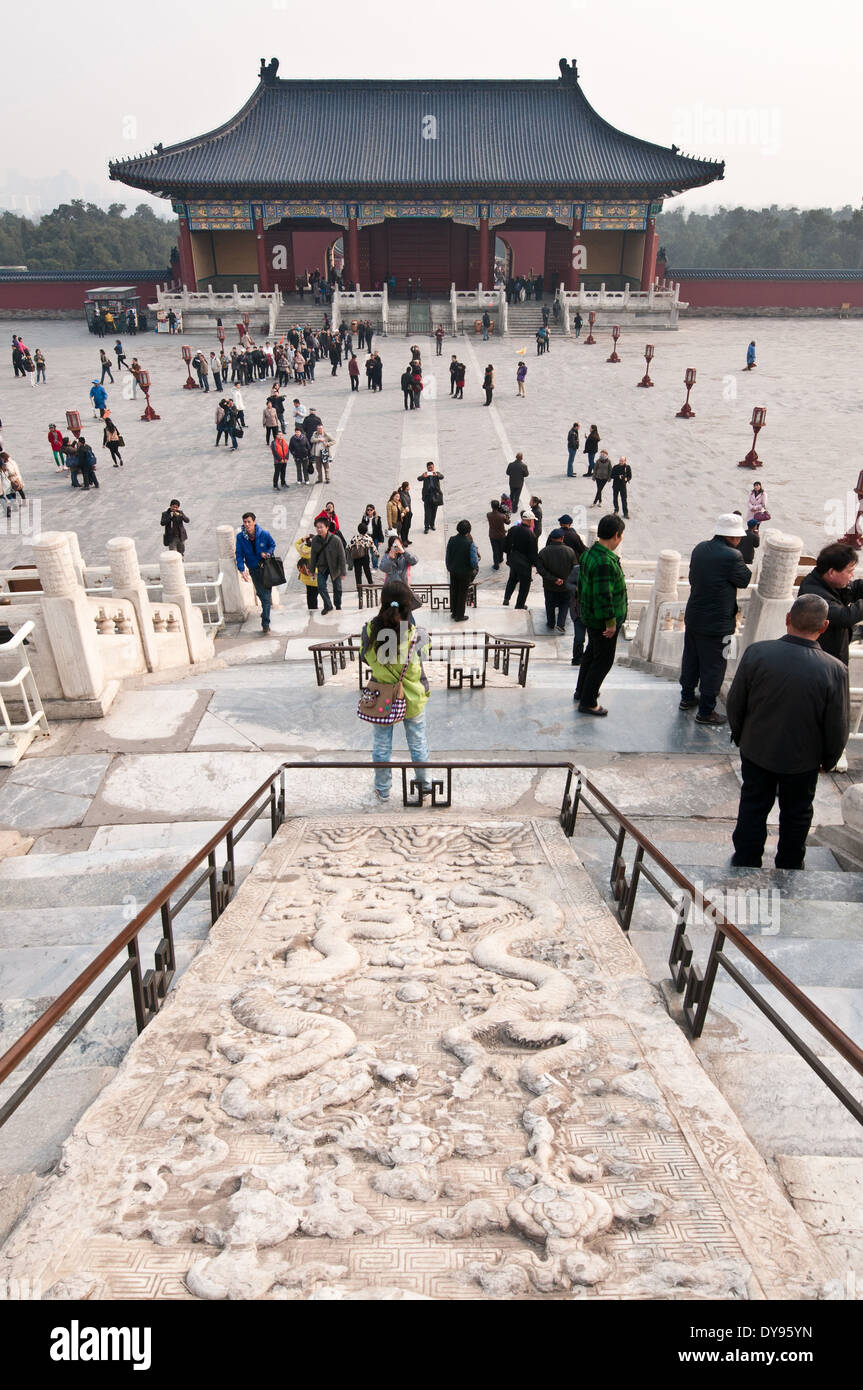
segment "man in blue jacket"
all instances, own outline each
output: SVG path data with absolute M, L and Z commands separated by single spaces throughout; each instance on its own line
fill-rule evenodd
M 270 630 L 271 590 L 260 582 L 260 568 L 262 560 L 275 553 L 276 544 L 271 534 L 257 524 L 255 514 L 251 512 L 243 514 L 242 528 L 237 534 L 235 551 L 237 568 L 244 582 L 251 580 L 261 604 L 262 614 L 262 632 L 267 635 Z
M 94 378 L 89 395 L 93 403 L 95 413 L 97 410 L 100 417 L 104 417 L 104 411 L 107 405 L 107 393 L 103 385 Z

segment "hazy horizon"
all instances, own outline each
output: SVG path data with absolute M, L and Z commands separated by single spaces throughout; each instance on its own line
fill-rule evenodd
M 495 8 L 444 0 L 422 16 L 393 0 L 378 0 L 371 21 L 346 0 L 332 0 L 320 33 L 312 26 L 299 26 L 290 0 L 252 0 L 239 19 L 230 0 L 212 0 L 205 9 L 152 0 L 140 25 L 103 0 L 80 5 L 45 0 L 35 11 L 10 10 L 5 21 L 8 61 L 3 75 L 8 110 L 32 115 L 8 127 L 6 168 L 0 169 L 0 208 L 39 215 L 76 196 L 95 203 L 145 204 L 170 219 L 170 203 L 108 179 L 107 162 L 206 133 L 239 112 L 256 86 L 260 58 L 280 57 L 280 78 L 557 78 L 559 56 L 576 57 L 582 90 L 601 117 L 633 136 L 727 163 L 724 181 L 666 200 L 666 209 L 859 207 L 861 198 L 857 69 L 863 21 L 859 10 L 839 11 L 834 0 L 820 6 L 818 29 L 791 25 L 779 0 L 729 0 L 707 30 L 703 12 L 679 0 L 656 7 L 645 0 L 622 0 L 602 11 L 586 0 L 541 0 L 528 13 L 514 0 L 501 0 Z M 45 42 L 60 56 L 57 82 L 46 81 Z

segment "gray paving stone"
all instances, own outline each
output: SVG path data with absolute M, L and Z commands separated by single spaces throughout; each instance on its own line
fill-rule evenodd
M 34 761 L 26 759 L 13 769 L 8 780 L 12 784 L 37 788 L 47 793 L 57 792 L 73 794 L 81 797 L 92 796 L 96 793 L 110 763 L 110 757 L 103 755 L 68 756 Z
M 91 803 L 90 797 L 41 790 L 22 784 L 15 784 L 7 782 L 4 787 L 0 812 L 3 827 L 33 832 L 56 827 L 77 826 L 83 819 Z

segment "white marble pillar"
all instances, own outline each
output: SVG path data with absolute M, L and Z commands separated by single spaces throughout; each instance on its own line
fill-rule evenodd
M 647 604 L 640 617 L 633 647 L 633 654 L 646 660 L 653 659 L 659 609 L 663 603 L 677 600 L 681 557 L 679 552 L 670 549 L 659 552 L 653 586 Z
M 223 575 L 222 592 L 224 609 L 226 618 L 244 620 L 255 608 L 255 594 L 252 584 L 242 581 L 236 567 L 235 552 L 236 531 L 230 525 L 221 525 L 216 528 L 219 568 Z
M 745 613 L 745 623 L 738 637 L 736 654 L 738 658 L 747 647 L 758 641 L 780 638 L 785 635 L 785 618 L 793 599 L 793 589 L 803 545 L 801 538 L 771 530 L 763 537 L 761 546 L 762 560 L 757 586 L 750 596 Z
M 111 538 L 106 544 L 111 572 L 114 597 L 129 601 L 134 607 L 144 655 L 148 671 L 156 671 L 159 661 L 152 616 L 152 609 L 146 586 L 141 576 L 134 539 L 127 537 Z
M 68 700 L 100 701 L 106 685 L 97 632 L 90 603 L 78 579 L 66 533 L 45 532 L 33 544 L 34 557 L 43 592 L 42 607 L 46 627 L 64 698 Z
M 78 536 L 76 532 L 70 531 L 63 533 L 66 538 L 78 582 L 83 588 L 85 584 L 85 579 L 84 572 L 85 566 L 80 547 Z
M 160 556 L 159 564 L 164 602 L 176 606 L 183 626 L 190 660 L 195 663 L 211 659 L 214 651 L 212 638 L 205 631 L 202 612 L 193 604 L 186 578 L 182 556 L 175 551 L 164 550 Z

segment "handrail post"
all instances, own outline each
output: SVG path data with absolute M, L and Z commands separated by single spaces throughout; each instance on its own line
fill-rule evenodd
M 719 962 L 718 958 L 724 947 L 725 936 L 721 928 L 717 925 L 705 973 L 701 980 L 696 1001 L 696 1011 L 691 1023 L 687 1015 L 692 1038 L 697 1038 L 701 1036 L 710 1002 Z
M 215 924 L 220 914 L 218 901 L 217 880 L 216 882 L 217 871 L 215 850 L 211 850 L 208 856 L 208 862 L 209 872 L 208 876 L 210 904 L 211 924 Z
M 615 844 L 615 848 L 610 875 L 610 883 L 613 890 L 617 887 L 622 862 L 623 848 L 626 835 L 626 831 L 625 827 L 621 826 L 616 837 Z
M 137 934 L 128 945 L 128 955 L 132 962 L 130 973 L 137 1033 L 141 1035 L 147 1023 L 147 1014 L 143 990 L 139 945 Z
M 629 932 L 640 875 L 644 852 L 644 847 L 638 844 L 634 858 L 632 878 L 628 889 L 618 909 L 618 918 L 621 928 L 625 933 Z
M 226 862 L 222 870 L 222 881 L 228 888 L 233 888 L 236 882 L 235 852 L 233 831 L 229 829 L 225 836 Z

